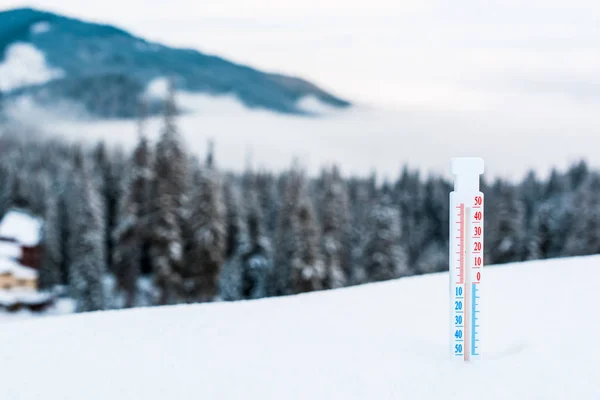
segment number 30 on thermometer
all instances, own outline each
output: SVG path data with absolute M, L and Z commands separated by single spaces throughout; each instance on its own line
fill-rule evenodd
M 449 260 L 450 278 L 450 348 L 452 357 L 459 360 L 468 361 L 478 358 L 481 354 L 481 283 L 483 263 L 484 196 L 479 190 L 479 176 L 483 171 L 483 160 L 476 158 L 456 158 L 451 161 L 452 172 L 455 176 L 454 191 L 450 193 L 450 256 Z

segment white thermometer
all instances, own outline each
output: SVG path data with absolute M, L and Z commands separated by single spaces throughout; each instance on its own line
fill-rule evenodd
M 454 359 L 469 361 L 479 358 L 481 354 L 480 324 L 481 320 L 481 282 L 483 270 L 484 200 L 483 193 L 479 191 L 479 176 L 484 172 L 484 161 L 480 158 L 453 158 L 451 162 L 451 171 L 454 176 L 454 191 L 450 193 L 450 258 L 449 263 L 450 275 L 450 312 L 451 354 Z

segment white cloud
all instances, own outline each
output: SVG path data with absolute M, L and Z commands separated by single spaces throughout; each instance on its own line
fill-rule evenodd
M 0 64 L 0 91 L 10 91 L 23 86 L 41 84 L 62 76 L 64 72 L 59 69 L 48 66 L 44 56 L 41 52 L 31 45 L 24 43 L 15 43 L 9 47 L 6 51 L 4 62 Z
M 178 117 L 178 127 L 185 139 L 187 150 L 201 157 L 205 154 L 207 141 L 214 138 L 218 165 L 243 172 L 250 151 L 255 166 L 278 170 L 288 168 L 294 158 L 306 166 L 311 174 L 317 174 L 323 165 L 337 162 L 344 172 L 366 176 L 374 170 L 381 177 L 396 177 L 404 163 L 426 171 L 447 174 L 449 159 L 456 156 L 479 155 L 486 161 L 486 179 L 496 177 L 521 178 L 529 168 L 535 168 L 543 177 L 553 165 L 562 168 L 584 156 L 594 166 L 600 166 L 600 162 L 595 155 L 600 142 L 597 133 L 600 129 L 596 104 L 581 105 L 566 98 L 532 95 L 523 103 L 521 93 L 506 93 L 501 101 L 490 100 L 479 109 L 461 110 L 434 109 L 407 105 L 399 109 L 387 110 L 358 107 L 319 118 L 297 117 L 246 109 L 232 96 L 215 97 L 180 93 L 177 103 L 196 112 Z M 20 115 L 20 122 L 43 121 L 46 129 L 77 140 L 92 141 L 99 139 L 133 148 L 137 139 L 135 121 L 79 122 L 26 109 Z M 147 132 L 151 140 L 157 139 L 162 127 L 162 117 L 148 120 Z
M 306 112 L 318 115 L 327 115 L 334 114 L 340 112 L 340 109 L 332 106 L 322 101 L 315 96 L 311 95 L 303 97 L 297 101 L 296 106 L 300 109 Z

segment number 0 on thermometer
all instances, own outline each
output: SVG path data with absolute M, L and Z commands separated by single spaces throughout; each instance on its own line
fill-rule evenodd
M 479 190 L 479 176 L 483 173 L 484 165 L 483 160 L 479 158 L 453 158 L 451 162 L 451 171 L 455 178 L 454 183 L 454 191 L 450 193 L 450 255 L 449 259 L 450 277 L 450 333 L 451 355 L 454 359 L 469 361 L 479 358 L 481 354 L 481 284 L 483 269 L 484 206 L 484 196 Z

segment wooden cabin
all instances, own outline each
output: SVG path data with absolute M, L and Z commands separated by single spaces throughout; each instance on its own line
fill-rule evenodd
M 16 261 L 22 265 L 36 269 L 40 269 L 42 252 L 41 240 L 43 225 L 42 219 L 24 210 L 18 209 L 10 209 L 4 216 L 0 222 L 0 258 L 8 258 Z M 16 248 L 19 249 L 17 254 Z
M 48 304 L 52 299 L 47 294 L 37 293 L 38 281 L 38 270 L 41 264 L 41 258 L 42 252 L 40 244 L 43 224 L 41 219 L 25 211 L 17 209 L 11 209 L 4 216 L 0 222 L 0 306 L 9 310 L 16 310 L 23 307 L 36 307 Z
M 21 290 L 37 290 L 38 273 L 35 269 L 21 265 L 14 261 L 6 259 L 0 259 L 0 289 L 7 290 L 11 290 L 16 289 Z

